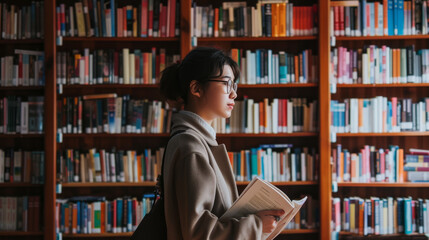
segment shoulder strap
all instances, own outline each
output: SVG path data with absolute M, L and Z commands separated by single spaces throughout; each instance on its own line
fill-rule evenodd
M 179 130 L 175 132 L 170 136 L 166 146 L 164 150 L 163 158 L 162 161 L 161 172 L 159 176 L 160 190 L 161 191 L 160 196 L 163 200 L 164 196 L 164 181 L 163 177 L 165 156 L 166 154 L 168 143 L 174 136 L 183 132 L 185 132 L 185 130 Z

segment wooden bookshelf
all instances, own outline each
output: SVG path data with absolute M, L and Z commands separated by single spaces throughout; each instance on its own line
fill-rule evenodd
M 65 44 L 71 42 L 79 42 L 83 41 L 94 42 L 145 42 L 149 43 L 156 42 L 177 42 L 181 41 L 179 37 L 64 37 L 63 39 L 63 43 Z
M 317 40 L 317 36 L 293 36 L 291 37 L 203 37 L 197 38 L 198 43 L 199 42 L 247 42 L 251 41 L 258 42 L 266 42 L 293 41 L 313 40 Z
M 406 88 L 425 87 L 429 87 L 429 83 L 404 83 L 402 84 L 337 84 L 337 88 Z
M 367 183 L 355 183 L 346 182 L 342 183 L 338 183 L 338 187 L 345 188 L 427 188 L 429 187 L 429 183 L 416 183 L 412 182 L 396 183 L 385 183 L 381 182 Z
M 400 35 L 398 36 L 365 36 L 355 37 L 341 36 L 335 37 L 336 41 L 357 41 L 368 40 L 387 41 L 407 40 L 425 40 L 429 39 L 429 35 Z

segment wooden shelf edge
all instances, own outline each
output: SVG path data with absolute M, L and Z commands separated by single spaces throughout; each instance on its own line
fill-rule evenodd
M 426 234 L 421 234 L 417 233 L 407 234 L 398 233 L 396 234 L 391 234 L 377 235 L 373 234 L 367 235 L 364 236 L 366 237 L 370 236 L 383 237 L 389 237 L 406 236 L 423 236 Z M 338 233 L 341 235 L 348 235 L 359 236 L 363 236 L 365 235 L 360 234 L 359 234 L 348 232 L 346 232 L 342 231 Z
M 43 184 L 39 184 L 25 183 L 0 183 L 0 188 L 13 188 L 18 187 L 23 188 L 27 187 L 31 188 L 35 187 L 39 188 L 43 187 Z
M 39 91 L 44 90 L 45 86 L 0 86 L 0 91 L 12 91 L 10 90 L 17 91 L 29 91 L 27 90 L 35 91 Z
M 3 138 L 40 138 L 44 137 L 44 133 L 38 134 L 2 134 L 4 133 L 0 134 L 0 139 Z
M 337 84 L 337 88 L 395 88 L 414 87 L 429 87 L 429 83 L 402 83 L 400 84 Z
M 222 134 L 220 133 L 216 135 L 218 139 L 219 138 L 223 138 L 236 137 L 238 138 L 243 137 L 313 137 L 318 136 L 318 132 L 296 132 L 292 133 L 279 133 L 275 134 L 273 133 L 251 134 L 242 133 Z M 169 133 L 152 134 L 146 133 L 122 133 L 118 134 L 100 133 L 95 134 L 64 134 L 62 138 L 71 138 L 96 137 L 94 138 L 103 137 L 163 137 L 169 137 Z
M 124 182 L 110 183 L 112 182 L 104 182 L 100 183 L 63 183 L 61 184 L 63 188 L 73 188 L 78 187 L 76 188 L 87 187 L 155 187 L 156 183 L 157 182 L 140 182 L 136 183 Z
M 90 42 L 177 42 L 179 43 L 180 38 L 178 37 L 63 37 L 63 42 L 79 42 L 83 41 Z
M 429 39 L 429 35 L 403 35 L 399 36 L 364 36 L 356 37 L 342 36 L 338 36 L 335 38 L 337 42 L 338 41 L 350 41 L 369 40 L 399 40 L 418 39 Z
M 42 39 L 1 39 L 0 42 L 0 44 L 44 44 L 44 40 Z
M 152 89 L 155 88 L 159 88 L 159 84 L 91 84 L 87 85 L 79 84 L 74 84 L 70 85 L 64 85 L 63 90 L 65 91 L 73 89 L 103 89 L 101 88 L 110 89 L 116 89 L 118 88 L 125 89 L 132 88 L 130 89 L 141 88 L 148 88 Z M 318 87 L 318 83 L 285 83 L 283 84 L 238 84 L 238 89 L 259 88 L 314 88 Z
M 276 186 L 295 186 L 312 185 L 316 185 L 320 184 L 316 181 L 290 181 L 288 182 L 269 182 L 272 184 Z M 249 184 L 251 182 L 247 181 L 237 181 L 237 185 L 241 186 L 245 186 Z
M 403 136 L 429 136 L 429 131 L 425 132 L 404 132 L 384 133 L 337 133 L 336 136 L 339 137 L 384 137 Z
M 319 36 L 292 36 L 288 37 L 201 37 L 197 38 L 197 42 L 227 42 L 256 41 L 287 41 L 308 40 L 317 40 Z
M 338 183 L 338 187 L 344 187 L 342 188 L 351 187 L 376 187 L 381 188 L 400 187 L 412 187 L 425 188 L 429 187 L 429 183 L 421 182 L 423 183 L 405 182 L 403 183 Z
M 32 232 L 16 231 L 0 231 L 0 236 L 32 236 L 42 236 L 44 233 L 40 231 Z
M 281 232 L 281 234 L 310 234 L 319 233 L 319 230 L 317 229 L 286 229 Z

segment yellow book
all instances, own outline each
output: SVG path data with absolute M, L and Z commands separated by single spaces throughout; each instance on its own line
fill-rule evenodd
M 83 7 L 82 2 L 75 2 L 75 14 L 77 23 L 78 31 L 78 36 L 81 37 L 85 37 L 86 35 L 85 23 L 83 11 Z
M 278 10 L 278 36 L 281 37 L 285 37 L 286 35 L 286 3 L 279 3 Z

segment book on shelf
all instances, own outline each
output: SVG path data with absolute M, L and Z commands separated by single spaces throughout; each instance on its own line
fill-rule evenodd
M 381 96 L 371 98 L 349 98 L 341 102 L 337 100 L 331 100 L 331 131 L 338 133 L 373 133 L 396 132 L 412 131 L 417 132 L 424 132 L 429 131 L 429 98 L 424 98 L 417 102 L 413 102 L 411 98 L 400 99 L 396 97 L 389 98 Z
M 132 50 L 125 48 L 121 50 L 107 49 L 99 49 L 91 51 L 86 47 L 83 51 L 75 50 L 71 52 L 57 52 L 57 84 L 81 84 L 85 85 L 90 84 L 155 84 L 159 82 L 160 74 L 167 66 L 180 60 L 180 55 L 167 53 L 165 48 L 158 49 L 152 46 L 151 51 L 143 51 L 138 49 Z
M 233 48 L 230 52 L 231 57 L 238 65 L 241 71 L 241 75 L 238 81 L 241 84 L 275 84 L 298 83 L 317 83 L 319 78 L 318 69 L 318 58 L 311 49 L 307 49 L 300 51 L 297 53 L 288 53 L 285 51 L 281 51 L 275 52 L 271 49 L 258 49 L 254 50 L 238 49 Z
M 91 149 L 87 151 L 69 149 L 57 151 L 57 182 L 64 183 L 80 182 L 81 183 L 106 182 L 132 182 L 136 183 L 148 181 L 155 182 L 158 175 L 161 171 L 161 164 L 164 148 L 158 149 L 145 149 L 141 151 L 131 150 L 118 150 L 112 149 L 111 151 Z
M 43 184 L 45 176 L 45 155 L 43 151 L 26 151 L 10 149 L 0 149 L 0 183 L 24 183 Z
M 8 231 L 33 232 L 40 231 L 41 213 L 42 213 L 40 196 L 22 196 L 18 197 L 6 196 L 2 196 L 0 199 L 0 231 Z
M 365 0 L 354 1 L 348 6 L 332 6 L 330 10 L 330 26 L 331 34 L 335 36 L 383 36 L 406 35 L 428 34 L 428 2 L 425 0 L 410 1 L 402 0 L 385 0 L 372 2 Z
M 172 114 L 172 110 L 167 104 L 157 100 L 150 101 L 146 99 L 130 99 L 129 95 L 117 97 L 116 94 L 99 95 L 97 99 L 89 99 L 93 95 L 88 95 L 81 97 L 67 97 L 57 101 L 57 122 L 58 132 L 65 134 L 76 133 L 164 133 L 169 133 Z
M 266 98 L 262 101 L 258 102 L 245 96 L 243 100 L 235 101 L 235 108 L 230 118 L 218 118 L 213 121 L 212 125 L 217 133 L 250 133 L 254 134 L 267 133 L 281 133 L 304 132 L 315 132 L 318 128 L 318 104 L 317 100 L 312 100 L 303 98 L 280 99 L 276 98 L 270 100 Z
M 414 199 L 411 197 L 388 197 L 382 198 L 373 196 L 369 198 L 351 197 L 345 197 L 342 199 L 336 197 L 332 198 L 332 213 L 331 226 L 333 231 L 344 231 L 365 236 L 369 235 L 408 234 L 428 234 L 429 228 L 429 213 L 427 210 L 429 200 L 420 198 Z
M 43 127 L 44 101 L 44 96 L 8 96 L 6 97 L 0 98 L 0 133 L 7 134 L 38 134 L 43 133 L 44 129 Z
M 280 218 L 275 229 L 270 233 L 263 233 L 263 239 L 274 239 L 294 217 L 298 212 L 307 199 L 307 197 L 305 197 L 300 200 L 295 200 L 291 201 L 285 193 L 270 183 L 259 178 L 260 177 L 255 177 L 242 192 L 239 197 L 225 213 L 218 219 L 221 221 L 232 218 L 240 218 L 250 214 L 254 214 L 263 210 L 277 210 L 282 209 L 285 213 Z
M 44 51 L 38 51 L 28 50 L 14 49 L 14 56 L 7 56 L 1 57 L 0 82 L 0 87 L 23 86 L 45 86 L 44 59 Z
M 342 144 L 337 144 L 336 148 L 333 148 L 331 157 L 332 161 L 332 182 L 385 182 L 392 183 L 405 181 L 404 166 L 404 150 L 396 146 L 392 145 L 385 149 L 381 148 L 378 149 L 374 146 L 365 145 L 359 152 L 352 153 L 347 149 L 343 149 Z
M 404 171 L 406 171 L 406 176 L 408 181 L 413 182 L 429 182 L 429 157 L 428 150 L 420 149 L 410 149 L 410 154 L 406 154 L 405 156 L 405 160 Z
M 31 1 L 26 4 L 20 5 L 13 4 L 7 3 L 0 3 L 0 20 L 1 38 L 14 40 L 21 39 L 44 39 L 44 1 Z
M 264 148 L 261 146 L 257 148 L 248 149 L 237 152 L 227 152 L 231 163 L 232 169 L 237 181 L 250 181 L 253 177 L 257 176 L 264 180 L 271 182 L 307 181 L 315 181 L 319 180 L 318 171 L 319 156 L 315 148 L 310 148 L 306 147 L 300 148 L 289 146 L 285 148 L 274 148 L 270 147 Z
M 294 6 L 294 4 L 283 1 L 258 1 L 256 5 L 248 6 L 246 2 L 223 2 L 218 6 L 209 5 L 207 6 L 199 6 L 193 0 L 191 12 L 191 36 L 200 37 L 275 37 L 298 36 L 307 36 L 316 35 L 318 31 L 318 6 L 315 4 L 308 6 Z
M 121 1 L 115 0 L 79 0 L 68 4 L 59 4 L 56 8 L 56 24 L 57 36 L 68 37 L 176 37 L 180 35 L 180 1 L 176 0 L 169 0 L 165 1 L 157 0 L 146 0 L 136 1 L 139 3 L 134 5 L 125 4 Z
M 388 84 L 411 83 L 429 83 L 429 67 L 428 63 L 429 57 L 429 53 L 428 49 L 420 49 L 416 51 L 414 45 L 401 48 L 395 48 L 384 45 L 380 47 L 373 45 L 369 45 L 359 49 L 350 49 L 343 47 L 339 47 L 331 49 L 331 58 L 330 67 L 331 71 L 330 84 Z

